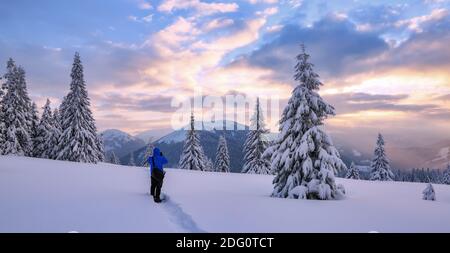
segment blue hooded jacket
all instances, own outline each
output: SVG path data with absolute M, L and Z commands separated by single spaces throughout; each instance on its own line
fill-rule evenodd
M 153 155 L 152 157 L 148 157 L 147 161 L 150 166 L 150 173 L 152 173 L 153 169 L 153 161 L 156 168 L 157 169 L 163 172 L 164 172 L 163 168 L 164 164 L 168 163 L 167 159 L 163 156 L 161 154 L 161 150 L 160 152 L 159 148 L 155 147 L 153 151 Z

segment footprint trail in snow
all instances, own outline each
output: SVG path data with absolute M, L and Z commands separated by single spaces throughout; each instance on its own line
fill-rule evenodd
M 180 206 L 180 205 L 171 200 L 169 196 L 166 194 L 163 195 L 164 201 L 162 204 L 163 209 L 164 208 L 166 212 L 169 216 L 169 221 L 173 223 L 175 226 L 181 230 L 181 232 L 198 233 L 203 233 L 207 232 L 205 231 L 198 227 L 198 226 L 191 216 L 185 212 L 184 211 Z

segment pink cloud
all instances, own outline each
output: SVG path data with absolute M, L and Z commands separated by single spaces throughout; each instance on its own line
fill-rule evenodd
M 205 25 L 205 29 L 206 31 L 210 31 L 216 29 L 223 28 L 231 25 L 235 23 L 234 22 L 232 19 L 213 19 L 213 20 L 209 22 Z
M 144 0 L 139 0 L 138 5 L 139 9 L 145 10 L 149 10 L 154 8 L 153 7 L 148 1 Z
M 262 11 L 258 11 L 256 14 L 258 15 L 267 16 L 273 15 L 277 13 L 278 13 L 278 7 L 269 7 L 271 8 L 267 8 Z
M 449 15 L 449 13 L 447 9 L 434 9 L 430 14 L 411 18 L 412 19 L 407 19 L 398 21 L 395 25 L 398 27 L 406 26 L 409 29 L 416 32 L 421 32 L 423 31 L 422 27 L 428 23 L 443 19 Z
M 158 6 L 158 10 L 162 12 L 172 12 L 173 10 L 188 9 L 195 9 L 199 15 L 210 15 L 216 13 L 221 13 L 234 12 L 238 10 L 239 6 L 235 3 L 210 3 L 202 2 L 199 0 L 165 0 Z
M 252 4 L 263 3 L 270 4 L 274 4 L 278 3 L 278 0 L 248 0 L 248 2 L 250 2 Z

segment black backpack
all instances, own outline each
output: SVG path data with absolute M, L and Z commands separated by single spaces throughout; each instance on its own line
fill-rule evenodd
M 154 161 L 154 157 L 152 155 L 151 159 L 152 163 L 152 172 L 151 177 L 152 177 L 158 181 L 162 181 L 164 177 L 164 173 L 158 168 L 156 166 Z

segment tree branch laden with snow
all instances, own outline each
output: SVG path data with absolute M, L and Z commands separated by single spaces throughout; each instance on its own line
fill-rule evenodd
M 338 152 L 327 133 L 321 128 L 323 121 L 330 115 L 334 115 L 334 108 L 323 100 L 318 93 L 319 88 L 323 85 L 319 80 L 319 76 L 313 70 L 313 65 L 309 61 L 309 56 L 302 45 L 302 51 L 297 57 L 294 79 L 298 82 L 283 112 L 280 122 L 280 135 L 273 145 L 267 151 L 271 154 L 271 168 L 275 173 L 273 196 L 284 198 L 313 199 L 339 199 L 344 193 L 344 188 L 335 184 L 335 173 L 346 168 Z

